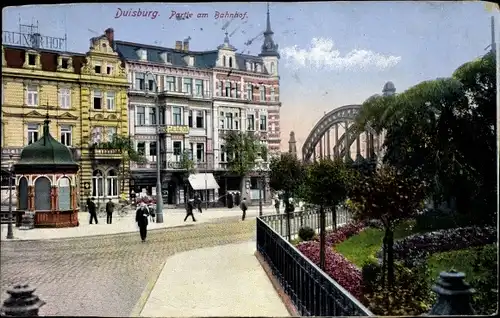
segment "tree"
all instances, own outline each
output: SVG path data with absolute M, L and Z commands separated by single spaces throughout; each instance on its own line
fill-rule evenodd
M 254 134 L 237 131 L 228 131 L 223 138 L 224 140 L 225 150 L 227 154 L 228 172 L 236 175 L 241 178 L 240 183 L 240 189 L 241 193 L 244 193 L 244 181 L 249 172 L 253 170 L 255 166 L 255 159 L 260 155 L 262 155 L 262 146 Z
M 351 172 L 340 159 L 332 160 L 328 158 L 326 159 L 321 159 L 307 166 L 305 176 L 303 194 L 307 202 L 313 204 L 318 205 L 320 209 L 320 267 L 324 270 L 325 262 L 325 208 L 331 208 L 335 228 L 336 226 L 336 208 L 340 203 L 344 201 L 347 195 L 348 185 L 350 184 Z
M 182 155 L 179 164 L 180 165 L 180 169 L 182 169 L 182 178 L 185 184 L 186 189 L 188 189 L 187 185 L 187 181 L 189 177 L 189 175 L 195 173 L 196 171 L 194 162 L 190 157 L 190 151 L 186 150 L 182 153 Z M 185 193 L 185 198 L 189 198 L 189 193 Z M 187 202 L 186 199 L 185 202 Z
M 285 211 L 287 218 L 287 227 L 288 239 L 291 240 L 290 225 L 290 217 L 289 198 L 296 197 L 304 179 L 304 169 L 302 163 L 294 156 L 288 153 L 284 153 L 277 157 L 272 158 L 270 162 L 270 188 L 276 191 L 283 191 L 284 195 Z
M 387 266 L 387 281 L 390 288 L 393 284 L 394 280 L 394 267 L 393 246 L 394 240 L 393 233 L 395 225 L 401 220 L 413 216 L 421 205 L 425 197 L 427 189 L 427 183 L 415 176 L 409 177 L 393 167 L 386 165 L 378 170 L 373 176 L 360 176 L 359 181 L 352 184 L 349 193 L 350 200 L 361 207 L 356 209 L 357 215 L 354 216 L 359 219 L 376 219 L 381 221 L 384 227 L 385 232 L 384 239 L 384 262 L 387 258 L 387 262 L 383 267 Z

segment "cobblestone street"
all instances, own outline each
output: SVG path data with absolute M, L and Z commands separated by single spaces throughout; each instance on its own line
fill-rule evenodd
M 232 220 L 226 220 L 215 223 L 205 223 L 197 226 L 149 231 L 147 243 L 141 243 L 138 233 L 132 233 L 93 237 L 39 241 L 23 241 L 1 242 L 1 302 L 7 298 L 6 288 L 13 284 L 26 282 L 37 288 L 35 293 L 47 304 L 40 309 L 40 315 L 81 316 L 116 316 L 129 317 L 148 285 L 156 280 L 168 256 L 184 251 L 201 248 L 248 241 L 255 238 L 255 220 L 248 220 L 244 222 Z

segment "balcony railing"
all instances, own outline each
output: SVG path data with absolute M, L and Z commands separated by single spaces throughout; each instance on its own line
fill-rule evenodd
M 272 270 L 272 274 L 276 277 L 279 283 L 291 300 L 301 316 L 373 316 L 373 314 L 354 297 L 334 280 L 313 263 L 291 244 L 286 240 L 267 223 L 268 217 L 257 217 L 257 249 Z

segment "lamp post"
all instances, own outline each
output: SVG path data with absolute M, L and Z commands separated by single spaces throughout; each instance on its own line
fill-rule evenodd
M 13 228 L 12 223 L 13 219 L 12 202 L 12 155 L 13 154 L 9 155 L 9 173 L 8 178 L 9 178 L 8 182 L 9 190 L 9 219 L 8 224 L 7 239 L 12 239 L 14 238 L 13 233 Z
M 156 166 L 157 181 L 156 186 L 156 223 L 163 223 L 163 203 L 161 187 L 161 166 L 160 141 L 161 143 L 160 132 L 161 127 L 160 122 L 160 106 L 158 100 L 159 99 L 158 92 L 158 84 L 155 76 L 151 71 L 146 71 L 146 77 L 147 79 L 149 74 L 153 79 L 155 87 L 154 98 L 154 103 L 156 107 L 156 131 L 157 129 L 156 152 L 157 159 Z M 145 85 L 146 94 L 149 94 L 146 85 Z
M 262 178 L 263 164 L 264 160 L 262 158 L 260 154 L 259 154 L 257 158 L 255 160 L 255 165 L 257 169 L 259 176 L 258 174 L 259 186 L 259 216 L 262 216 L 263 214 L 262 201 Z

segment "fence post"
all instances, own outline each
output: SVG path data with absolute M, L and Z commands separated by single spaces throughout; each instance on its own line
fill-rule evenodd
M 465 273 L 453 271 L 447 272 L 441 272 L 437 283 L 431 289 L 436 293 L 438 297 L 436 302 L 430 311 L 428 315 L 474 315 L 474 311 L 471 305 L 471 301 L 472 295 L 475 291 L 464 281 Z
M 0 310 L 0 316 L 12 317 L 17 316 L 38 316 L 38 312 L 41 307 L 46 304 L 35 295 L 32 295 L 36 288 L 29 287 L 29 284 L 18 284 L 8 289 L 7 292 L 10 296 L 7 300 L 5 300 Z

